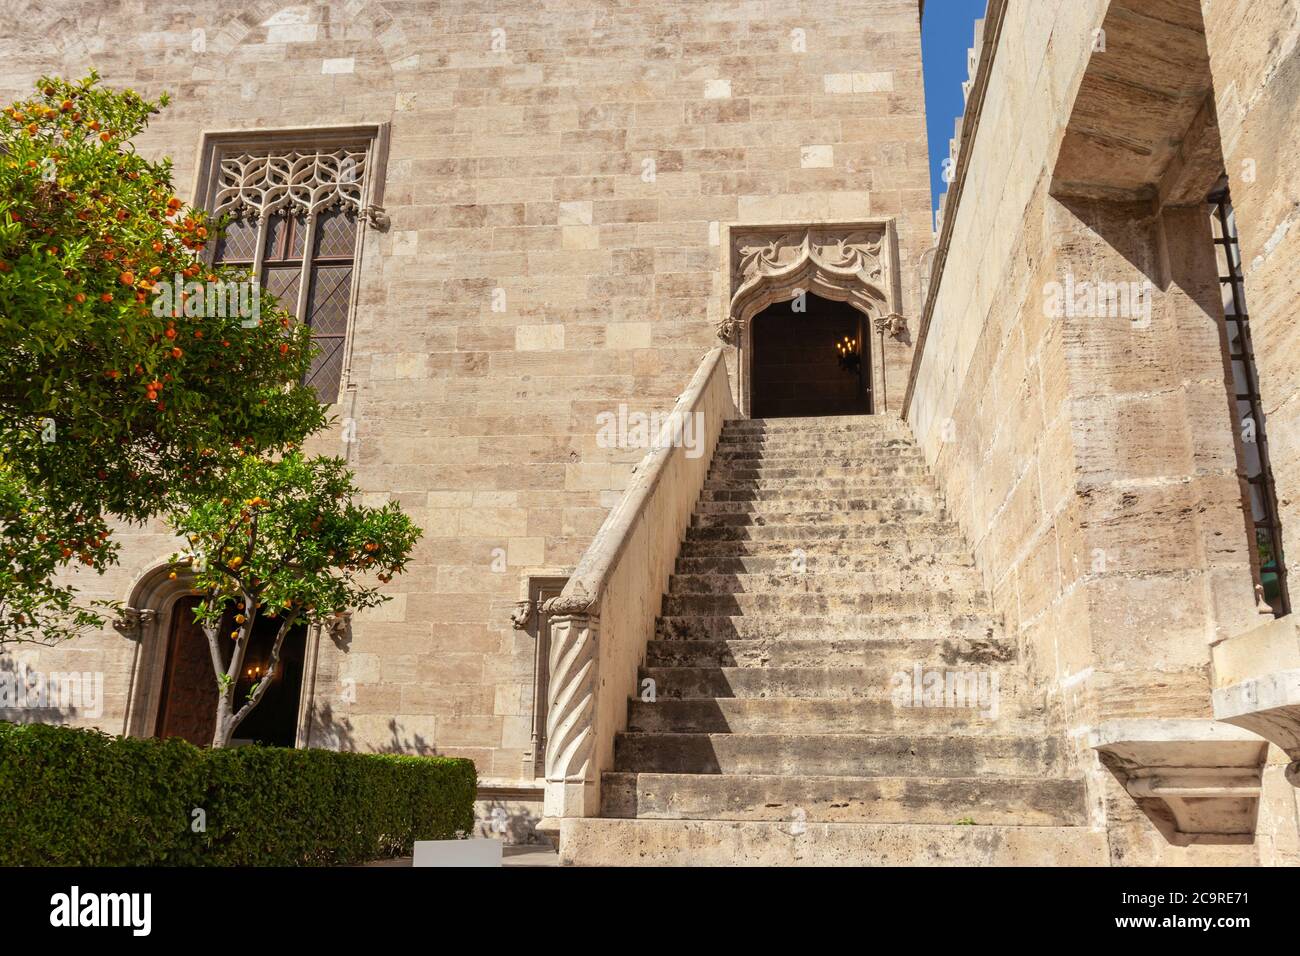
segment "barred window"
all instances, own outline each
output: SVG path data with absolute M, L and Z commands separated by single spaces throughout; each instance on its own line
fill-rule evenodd
M 1259 587 L 1277 617 L 1291 612 L 1286 565 L 1282 547 L 1282 530 L 1271 464 L 1246 300 L 1236 219 L 1227 187 L 1209 197 L 1228 344 L 1227 358 L 1235 408 L 1240 427 L 1242 463 L 1249 489 L 1248 509 L 1254 530 L 1259 569 Z
M 215 246 L 213 261 L 248 268 L 285 308 L 310 327 L 319 351 L 305 379 L 325 404 L 336 402 L 343 374 L 354 276 L 361 243 L 361 225 L 374 201 L 375 186 L 371 183 L 378 126 L 362 133 L 331 138 L 329 130 L 311 131 L 296 140 L 288 133 L 247 134 L 212 137 L 205 160 L 207 179 L 205 206 L 217 217 L 231 217 L 225 235 Z

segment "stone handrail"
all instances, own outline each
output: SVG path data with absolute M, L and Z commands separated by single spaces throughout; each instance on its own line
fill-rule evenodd
M 598 813 L 600 773 L 612 766 L 614 737 L 626 725 L 627 707 L 677 554 L 705 479 L 723 422 L 737 416 L 721 348 L 710 350 L 660 430 L 654 448 L 641 460 L 625 493 L 603 523 L 560 595 L 545 604 L 550 618 L 549 691 L 545 769 L 544 829 L 557 826 L 559 818 L 589 816 Z

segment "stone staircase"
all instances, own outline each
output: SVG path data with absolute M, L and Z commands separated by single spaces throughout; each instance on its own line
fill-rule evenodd
M 601 817 L 566 821 L 561 854 L 578 864 L 965 864 L 1104 864 L 1105 835 L 1086 826 L 1083 783 L 1063 774 L 1059 740 L 1048 736 L 1024 693 L 1013 656 L 957 526 L 951 522 L 905 423 L 893 418 L 873 417 L 748 420 L 727 422 L 672 577 L 640 679 L 653 681 L 654 698 L 630 701 L 627 730 L 616 739 L 614 770 L 603 775 Z M 961 680 L 967 693 L 928 701 L 913 689 L 930 675 Z

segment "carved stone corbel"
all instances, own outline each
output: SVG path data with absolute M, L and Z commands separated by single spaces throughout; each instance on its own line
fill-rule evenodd
M 1106 721 L 1090 731 L 1088 743 L 1167 841 L 1176 846 L 1207 844 L 1246 844 L 1254 841 L 1268 742 L 1256 735 L 1222 722 L 1205 719 L 1135 719 Z
M 336 642 L 346 640 L 350 632 L 352 617 L 352 612 L 346 610 L 324 618 L 323 626 L 330 639 Z
M 157 611 L 153 609 L 142 609 L 130 607 L 122 607 L 118 616 L 112 623 L 113 628 L 130 641 L 139 641 L 143 634 L 144 628 L 151 625 L 156 620 Z
M 552 819 L 589 815 L 594 809 L 591 805 L 596 792 L 595 781 L 591 778 L 592 754 L 596 738 L 596 696 L 598 685 L 597 643 L 599 630 L 598 618 L 586 604 L 581 607 L 566 607 L 581 602 L 561 597 L 546 603 L 546 611 L 550 615 L 549 694 L 545 759 L 545 781 L 544 815 Z
M 875 318 L 873 324 L 878 333 L 887 335 L 896 340 L 902 339 L 907 330 L 906 320 L 901 314 L 891 313 L 886 315 Z
M 383 207 L 372 204 L 364 207 L 361 211 L 361 218 L 373 228 L 382 232 L 388 230 L 391 224 L 391 220 Z
M 729 345 L 736 345 L 739 341 L 743 323 L 736 317 L 729 314 L 718 322 L 715 327 L 716 334 L 720 340 Z
M 531 624 L 536 610 L 536 603 L 531 600 L 524 600 L 516 603 L 515 609 L 510 616 L 513 629 L 518 630 L 527 630 Z

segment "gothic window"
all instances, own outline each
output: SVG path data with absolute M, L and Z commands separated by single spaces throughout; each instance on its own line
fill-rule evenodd
M 361 227 L 374 205 L 378 127 L 337 131 L 317 130 L 295 138 L 289 133 L 251 134 L 210 142 L 205 162 L 207 169 L 206 207 L 217 217 L 230 217 L 225 236 L 215 245 L 215 261 L 248 268 L 288 311 L 310 327 L 319 351 L 305 380 L 326 404 L 336 401 L 344 372 L 352 289 L 361 243 Z
M 1224 190 L 1211 196 L 1213 230 L 1228 344 L 1226 360 L 1230 365 L 1234 409 L 1239 429 L 1244 469 L 1249 489 L 1249 504 L 1264 598 L 1278 617 L 1290 612 L 1290 605 L 1280 523 L 1266 437 L 1247 308 L 1235 216 L 1228 191 Z

